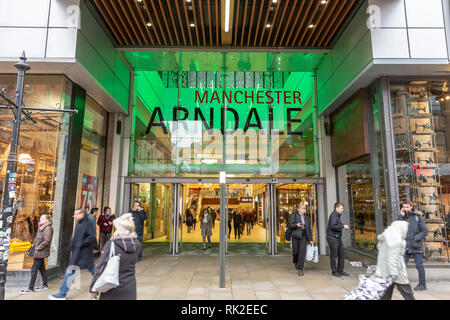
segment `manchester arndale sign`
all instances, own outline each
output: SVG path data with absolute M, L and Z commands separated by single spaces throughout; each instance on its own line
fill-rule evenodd
M 294 118 L 296 113 L 301 111 L 302 109 L 298 107 L 285 107 L 292 105 L 301 105 L 300 91 L 266 91 L 258 90 L 254 91 L 240 90 L 219 92 L 215 90 L 211 92 L 206 90 L 202 93 L 195 89 L 195 97 L 193 115 L 193 121 L 201 122 L 206 130 L 210 131 L 214 128 L 214 113 L 217 108 L 209 107 L 209 120 L 200 106 L 204 109 L 213 104 L 220 104 L 224 105 L 228 104 L 239 105 L 244 104 L 243 108 L 249 105 L 266 105 L 270 106 L 266 109 L 267 121 L 263 121 L 256 107 L 250 107 L 244 122 L 243 132 L 246 134 L 249 128 L 253 128 L 261 130 L 270 130 L 272 134 L 284 134 L 284 132 L 274 131 L 273 122 L 274 122 L 273 103 L 284 104 L 285 108 L 287 135 L 302 135 L 302 132 L 294 132 L 291 125 L 302 121 Z M 236 107 L 222 107 L 216 111 L 220 112 L 220 130 L 222 134 L 234 134 L 238 129 L 242 120 Z M 145 134 L 149 134 L 153 127 L 161 127 L 165 135 L 169 133 L 160 107 L 155 107 L 153 111 Z M 189 121 L 192 116 L 188 108 L 181 106 L 173 106 L 172 121 L 177 122 Z M 226 130 L 225 127 L 231 120 L 233 124 L 233 130 Z M 269 125 L 264 128 L 263 122 L 265 122 Z
M 182 89 L 181 107 L 177 105 L 178 92 L 172 91 L 166 91 L 167 104 L 174 107 L 154 107 L 145 134 L 152 132 L 152 136 L 161 139 L 170 138 L 171 146 L 171 158 L 174 164 L 183 165 L 189 172 L 189 165 L 198 164 L 256 165 L 260 174 L 274 174 L 278 172 L 279 166 L 279 148 L 290 135 L 300 135 L 304 134 L 293 126 L 299 126 L 301 122 L 298 116 L 301 111 L 301 93 L 297 91 L 278 91 L 247 89 L 221 90 L 212 90 Z

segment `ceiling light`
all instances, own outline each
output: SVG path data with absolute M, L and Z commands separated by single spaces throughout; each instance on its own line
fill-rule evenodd
M 186 0 L 186 2 L 190 3 L 192 1 L 190 0 Z
M 229 32 L 230 13 L 230 0 L 226 0 L 225 3 L 225 32 Z
M 272 3 L 275 3 L 273 4 L 277 3 L 277 0 L 272 0 Z
M 138 2 L 142 2 L 142 0 L 137 0 Z
M 195 24 L 194 23 L 190 23 L 190 27 L 195 27 Z
M 271 26 L 272 25 L 268 24 L 267 23 L 266 28 L 270 28 Z
M 322 0 L 321 3 L 323 5 L 325 5 L 327 2 L 327 0 Z
M 450 96 L 446 96 L 446 100 L 450 100 Z
M 308 28 L 312 29 L 313 27 L 314 29 L 314 24 L 310 24 Z
M 150 27 L 153 25 L 149 22 L 147 22 L 147 26 Z

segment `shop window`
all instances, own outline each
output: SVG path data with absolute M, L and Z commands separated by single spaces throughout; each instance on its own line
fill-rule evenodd
M 93 100 L 88 95 L 86 98 L 86 104 L 81 145 L 79 166 L 76 208 L 85 208 L 88 212 L 95 207 L 99 208 L 98 215 L 103 209 L 102 204 L 103 187 L 107 125 L 107 112 Z
M 364 251 L 369 253 L 376 254 L 377 250 L 376 245 L 377 244 L 376 237 L 376 223 L 373 188 L 371 169 L 370 156 L 367 156 L 338 167 L 339 195 L 339 199 L 344 205 L 345 210 L 348 210 L 351 235 L 351 246 L 356 249 Z M 346 223 L 342 217 L 343 223 Z
M 414 81 L 392 81 L 390 87 L 391 95 L 397 170 L 400 201 L 412 201 L 417 208 L 424 216 L 429 232 L 424 242 L 424 257 L 430 261 L 448 261 L 448 249 L 447 245 L 448 233 L 447 223 L 450 206 L 450 162 L 448 146 L 450 141 L 450 93 L 448 89 L 449 80 L 436 80 L 430 81 L 416 80 Z
M 8 264 L 7 270 L 14 270 L 31 269 L 33 259 L 26 254 L 34 241 L 37 233 L 40 216 L 44 214 L 50 215 L 53 220 L 54 233 L 53 238 L 53 247 L 58 248 L 61 213 L 62 192 L 56 187 L 64 183 L 64 170 L 66 159 L 66 153 L 63 146 L 67 141 L 70 119 L 69 114 L 42 112 L 36 111 L 31 114 L 31 119 L 22 121 L 19 136 L 17 177 L 15 199 Z M 71 82 L 61 75 L 27 75 L 25 82 L 24 105 L 42 108 L 70 108 Z M 10 148 L 13 113 L 3 108 L 0 112 L 0 197 L 3 198 L 3 185 L 6 172 L 6 162 Z M 0 75 L 0 88 L 5 88 L 7 96 L 14 97 L 16 86 L 16 75 Z M 57 263 L 55 251 L 52 251 L 50 259 L 46 263 L 53 266 Z

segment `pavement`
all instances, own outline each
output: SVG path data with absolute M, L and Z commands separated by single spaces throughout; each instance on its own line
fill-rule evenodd
M 229 243 L 229 253 L 226 257 L 226 288 L 219 288 L 219 246 L 214 242 L 211 249 L 203 251 L 200 243 L 183 243 L 180 255 L 169 255 L 168 250 L 168 243 L 144 243 L 144 259 L 136 264 L 137 294 L 139 300 L 305 300 L 342 300 L 346 294 L 358 285 L 358 275 L 365 273 L 365 269 L 352 267 L 347 260 L 345 270 L 352 276 L 339 278 L 331 276 L 328 256 L 321 256 L 318 263 L 306 262 L 305 275 L 300 278 L 292 263 L 289 245 L 279 244 L 278 254 L 273 256 L 267 254 L 264 244 Z M 427 283 L 428 291 L 414 292 L 417 300 L 450 300 L 450 282 L 436 281 Z M 19 295 L 20 288 L 6 288 L 6 300 L 46 300 L 48 295 L 57 292 L 63 279 L 56 279 L 49 282 L 49 290 L 26 295 Z M 82 270 L 79 285 L 71 290 L 67 296 L 67 300 L 85 300 L 89 298 L 88 290 L 92 275 L 86 270 Z M 394 290 L 393 300 L 403 300 L 398 290 Z

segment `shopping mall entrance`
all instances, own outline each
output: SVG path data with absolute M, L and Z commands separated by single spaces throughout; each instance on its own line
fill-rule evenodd
M 227 243 L 258 243 L 265 246 L 267 254 L 276 254 L 280 246 L 289 246 L 284 237 L 284 231 L 290 216 L 294 211 L 294 206 L 301 202 L 307 205 L 307 214 L 311 217 L 314 241 L 319 242 L 317 186 L 321 185 L 319 179 L 299 178 L 280 179 L 262 178 L 227 178 L 223 195 L 217 178 L 183 178 L 179 179 L 169 178 L 130 178 L 130 207 L 134 201 L 140 201 L 148 214 L 149 218 L 146 223 L 144 237 L 145 242 L 150 245 L 157 243 L 167 243 L 167 250 L 174 255 L 187 250 L 183 244 L 197 243 L 199 248 L 202 247 L 201 220 L 204 211 L 207 210 L 213 219 L 211 242 L 215 244 L 220 243 L 220 224 L 223 217 L 226 227 L 224 240 L 226 244 L 226 252 L 232 251 Z M 218 250 L 216 245 L 206 251 L 212 253 Z M 221 207 L 226 214 L 222 214 Z

